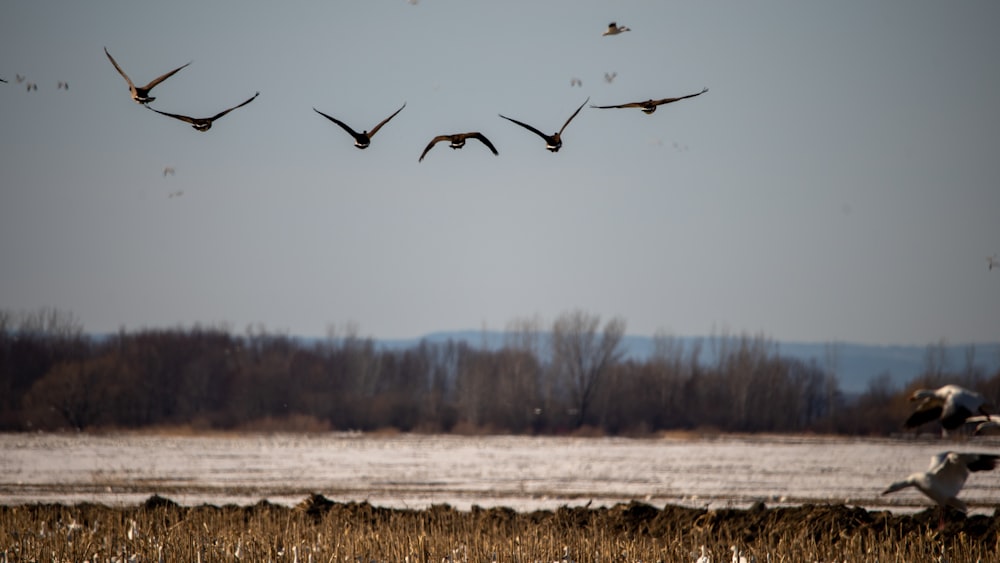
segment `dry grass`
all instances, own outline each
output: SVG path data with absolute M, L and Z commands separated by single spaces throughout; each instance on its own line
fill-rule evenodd
M 838 506 L 706 511 L 670 506 L 660 509 L 637 503 L 597 509 L 575 508 L 519 513 L 503 508 L 459 511 L 443 505 L 420 511 L 383 509 L 364 503 L 336 504 L 316 494 L 293 509 L 263 502 L 249 507 L 181 507 L 157 496 L 138 507 L 113 508 L 97 505 L 33 505 L 0 507 L 0 556 L 9 561 L 61 562 L 67 561 L 208 562 L 351 562 L 528 562 L 579 561 L 658 562 L 693 561 L 700 545 L 706 545 L 716 562 L 731 560 L 730 545 L 737 545 L 762 561 L 938 561 L 942 555 L 951 561 L 999 561 L 997 534 L 998 517 L 949 515 L 947 528 L 936 531 L 937 517 L 933 510 L 907 517 Z

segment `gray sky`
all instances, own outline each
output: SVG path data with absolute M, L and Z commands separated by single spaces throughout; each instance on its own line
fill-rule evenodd
M 240 332 L 249 323 L 301 335 L 325 335 L 328 326 L 356 323 L 364 335 L 399 339 L 437 330 L 503 328 L 511 321 L 535 316 L 547 322 L 572 309 L 627 320 L 629 333 L 706 334 L 714 330 L 761 332 L 779 340 L 913 344 L 997 341 L 1000 335 L 1000 270 L 987 271 L 986 257 L 1000 251 L 1000 32 L 1000 4 L 994 1 L 772 2 L 563 1 L 377 0 L 294 2 L 52 2 L 8 1 L 0 15 L 0 167 L 0 308 L 19 311 L 51 306 L 72 312 L 92 331 L 223 323 Z M 105 45 L 135 82 L 143 83 L 190 60 L 194 63 L 153 89 L 155 109 L 201 117 L 212 115 L 261 91 L 258 100 L 223 117 L 206 133 L 138 106 L 103 53 Z M 539 137 L 498 117 L 498 112 L 554 133 L 581 102 L 605 105 L 695 93 L 706 86 L 710 92 L 645 114 L 636 109 L 584 109 L 564 132 L 562 151 L 550 154 Z M 488 136 L 501 152 L 498 158 L 473 139 L 461 152 L 440 144 L 418 165 L 423 146 L 435 135 L 476 130 Z M 345 132 L 312 111 L 313 106 L 359 129 L 369 129 L 406 102 L 408 106 L 361 152 Z M 600 35 L 613 19 L 633 31 L 614 37 Z M 39 86 L 29 93 L 16 74 Z

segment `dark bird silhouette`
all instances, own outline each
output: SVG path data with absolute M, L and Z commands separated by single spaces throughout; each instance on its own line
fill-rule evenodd
M 212 117 L 202 118 L 195 118 L 183 115 L 164 112 L 147 106 L 148 109 L 157 113 L 190 123 L 194 129 L 203 132 L 211 128 L 214 121 L 222 117 L 228 113 L 253 101 L 259 95 L 259 91 L 249 99 L 237 105 L 218 113 Z
M 0 78 L 0 82 L 5 83 L 7 83 L 7 80 Z
M 586 104 L 589 100 L 589 98 L 582 104 L 577 109 L 566 121 L 559 131 L 551 135 L 547 135 L 532 126 L 517 120 L 499 114 L 502 118 L 506 119 L 531 131 L 543 138 L 546 143 L 546 149 L 552 152 L 558 152 L 562 145 L 561 136 L 562 133 L 568 125 L 576 116 Z
M 383 126 L 405 108 L 405 102 L 402 107 L 379 123 L 369 131 L 363 131 L 359 133 L 355 131 L 343 122 L 318 110 L 314 106 L 313 110 L 338 125 L 352 136 L 355 140 L 355 146 L 359 149 L 365 149 L 370 145 L 371 139 L 379 130 Z
M 599 109 L 632 108 L 640 108 L 645 114 L 652 114 L 658 106 L 674 102 L 681 100 L 698 96 L 708 91 L 708 88 L 704 88 L 701 92 L 679 97 L 670 98 L 666 98 L 658 100 L 649 100 L 641 102 L 635 102 L 617 105 L 601 106 L 590 106 Z
M 498 155 L 498 152 L 492 143 L 484 135 L 479 132 L 468 132 L 468 133 L 441 135 L 434 137 L 425 148 L 417 162 L 422 161 L 427 153 L 433 148 L 435 144 L 441 141 L 449 141 L 451 149 L 459 149 L 463 148 L 468 138 L 474 138 L 479 140 L 491 150 L 494 155 Z
M 987 415 L 987 400 L 980 394 L 957 385 L 946 385 L 936 389 L 918 389 L 910 396 L 910 401 L 920 401 L 915 410 L 905 422 L 905 428 L 913 428 L 937 420 L 945 430 L 954 430 L 962 426 L 968 418 L 979 414 Z
M 190 64 L 190 62 L 166 73 L 152 80 L 146 85 L 138 88 L 118 64 L 105 47 L 104 50 L 108 58 L 115 68 L 128 84 L 132 99 L 137 103 L 142 104 L 146 104 L 155 100 L 155 97 L 149 96 L 150 90 L 177 72 Z
M 59 81 L 57 84 L 57 89 L 64 89 L 68 91 L 69 87 L 68 86 L 68 82 L 63 81 Z

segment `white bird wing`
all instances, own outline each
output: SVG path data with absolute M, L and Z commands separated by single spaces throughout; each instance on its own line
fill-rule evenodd
M 944 452 L 932 457 L 932 463 L 928 473 L 931 477 L 935 490 L 946 498 L 955 498 L 961 490 L 969 474 L 967 463 L 977 460 L 979 454 L 962 454 L 954 452 Z

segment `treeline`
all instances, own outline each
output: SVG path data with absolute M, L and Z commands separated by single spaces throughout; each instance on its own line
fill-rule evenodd
M 621 344 L 626 322 L 618 318 L 606 321 L 580 310 L 563 314 L 548 327 L 536 320 L 517 321 L 508 326 L 506 345 L 494 350 L 459 342 L 421 343 L 406 349 L 386 349 L 352 331 L 314 342 L 252 328 L 239 336 L 224 328 L 200 327 L 125 332 L 98 338 L 89 337 L 71 314 L 48 310 L 27 314 L 0 313 L 0 431 L 76 429 L 80 430 L 181 426 L 199 429 L 276 430 L 397 430 L 428 432 L 577 433 L 640 434 L 666 430 L 705 429 L 738 432 L 805 432 L 876 434 L 897 433 L 910 408 L 906 399 L 912 388 L 957 383 L 979 390 L 995 401 L 1000 395 L 1000 373 L 984 374 L 969 361 L 961 372 L 949 372 L 933 346 L 928 348 L 926 373 L 903 389 L 894 388 L 887 374 L 874 378 L 866 393 L 848 401 L 840 391 L 834 370 L 779 355 L 776 344 L 763 336 L 721 335 L 687 348 L 667 336 L 656 337 L 656 350 L 647 361 L 626 360 Z M 711 346 L 711 363 L 703 359 L 702 346 Z

